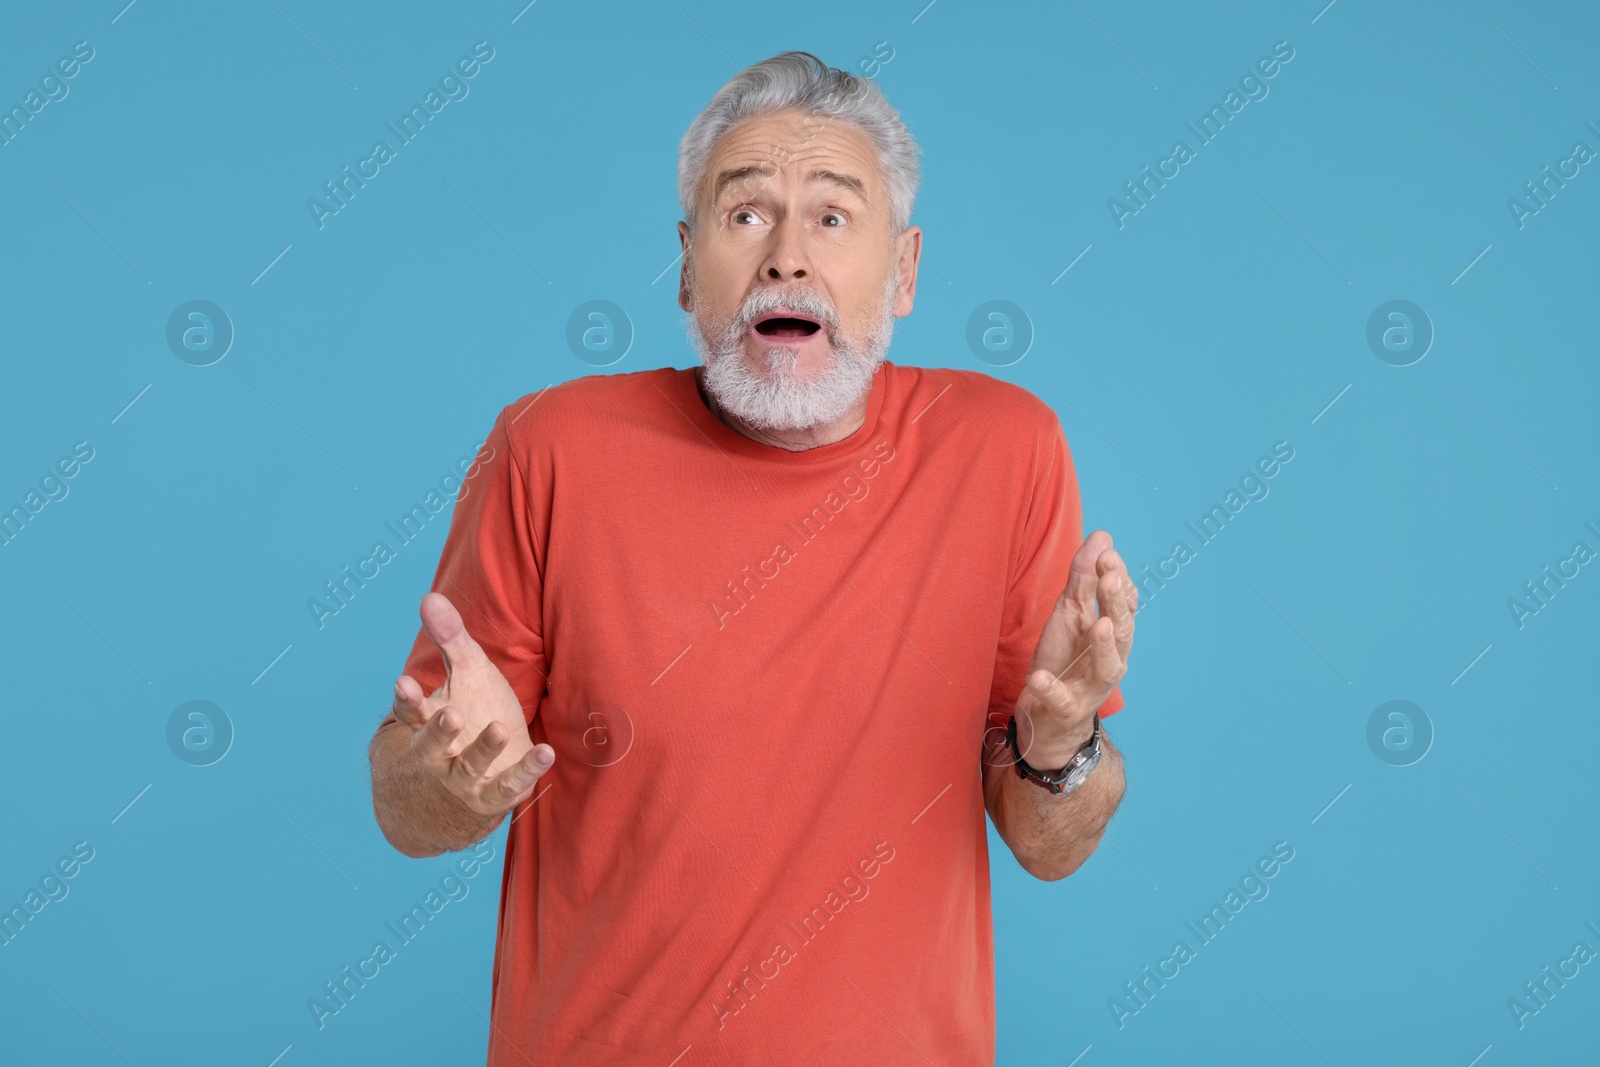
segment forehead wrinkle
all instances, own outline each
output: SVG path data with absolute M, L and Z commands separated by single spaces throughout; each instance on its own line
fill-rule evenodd
M 848 124 L 836 124 L 830 119 L 802 137 L 783 136 L 800 125 L 794 121 L 756 119 L 740 124 L 726 135 L 714 156 L 738 158 L 759 155 L 759 160 L 727 168 L 719 172 L 711 191 L 712 203 L 716 202 L 730 184 L 758 176 L 770 180 L 779 170 L 807 163 L 815 164 L 808 178 L 840 179 L 834 183 L 853 189 L 870 203 L 866 182 L 850 172 L 869 170 L 876 157 L 870 149 L 864 151 L 859 142 L 867 136 Z M 780 125 L 782 129 L 775 137 L 771 125 Z

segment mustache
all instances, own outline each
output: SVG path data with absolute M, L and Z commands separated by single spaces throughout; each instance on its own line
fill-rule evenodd
M 801 286 L 765 287 L 753 291 L 742 302 L 730 326 L 741 335 L 760 316 L 776 309 L 785 308 L 814 319 L 833 337 L 839 328 L 839 316 L 832 302 L 816 290 Z

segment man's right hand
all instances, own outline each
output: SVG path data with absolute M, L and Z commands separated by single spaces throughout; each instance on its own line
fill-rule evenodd
M 533 745 L 519 700 L 502 673 L 467 631 L 458 611 L 443 594 L 431 591 L 422 598 L 420 613 L 424 629 L 440 651 L 446 667 L 446 682 L 431 695 L 425 695 L 418 680 L 403 674 L 395 684 L 394 718 L 412 730 L 412 749 L 419 762 L 442 781 L 445 787 L 473 812 L 486 816 L 502 815 L 532 795 L 539 780 L 554 762 L 554 750 L 547 744 Z

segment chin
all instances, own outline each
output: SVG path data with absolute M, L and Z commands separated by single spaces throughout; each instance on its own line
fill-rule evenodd
M 840 358 L 838 352 L 830 346 L 822 353 L 809 353 L 803 358 L 793 350 L 784 346 L 763 346 L 753 354 L 747 351 L 742 353 L 747 369 L 753 374 L 769 378 L 780 377 L 795 381 L 805 381 L 813 379 L 825 372 Z

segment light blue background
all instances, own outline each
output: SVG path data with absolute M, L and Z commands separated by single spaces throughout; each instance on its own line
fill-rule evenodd
M 411 640 L 447 525 L 443 515 L 319 632 L 305 604 L 482 438 L 503 403 L 594 369 L 566 347 L 567 316 L 591 298 L 623 306 L 637 337 L 614 371 L 694 363 L 675 304 L 676 144 L 689 120 L 735 69 L 793 47 L 849 68 L 886 40 L 894 55 L 877 77 L 925 149 L 925 262 L 915 314 L 899 324 L 891 359 L 985 370 L 1029 388 L 1058 409 L 1076 460 L 1088 528 L 1107 528 L 1134 569 L 1153 564 L 1278 440 L 1296 456 L 1141 612 L 1123 711 L 1108 726 L 1128 759 L 1128 793 L 1100 851 L 1066 882 L 1031 880 L 992 834 L 1000 1063 L 1049 1063 L 1514 1064 L 1592 1060 L 1600 1026 L 1600 967 L 1589 965 L 1519 1031 L 1506 1002 L 1600 924 L 1595 707 L 1600 568 L 1590 564 L 1520 630 L 1506 602 L 1580 539 L 1600 550 L 1595 418 L 1598 168 L 1590 164 L 1519 230 L 1506 201 L 1600 124 L 1596 9 L 1575 3 L 1295 4 L 714 4 L 702 1 L 338 4 L 109 2 L 12 5 L 0 12 L 0 99 L 8 108 L 81 39 L 96 56 L 0 155 L 5 418 L 0 421 L 0 502 L 9 509 L 79 439 L 96 455 L 0 554 L 8 691 L 0 904 L 16 902 L 80 839 L 96 856 L 0 955 L 0 1060 L 84 1064 L 482 1062 L 499 861 L 320 1032 L 305 1003 L 440 879 L 451 858 L 409 861 L 384 843 L 371 814 L 365 749 Z M 305 204 L 480 39 L 496 58 L 320 231 Z M 1253 103 L 1120 230 L 1106 204 L 1281 39 L 1295 54 Z M 1107 1004 L 1280 840 L 1296 850 L 1269 888 L 1120 1030 Z M 226 359 L 197 369 L 166 348 L 167 316 L 191 298 L 224 306 L 238 334 Z M 1394 368 L 1366 347 L 1368 314 L 1397 297 L 1423 306 L 1437 335 L 1421 362 Z M 219 703 L 237 732 L 226 758 L 188 767 L 166 747 L 167 718 L 191 698 Z M 966 346 L 967 317 L 991 298 L 1021 305 L 1036 336 L 1021 362 L 994 368 Z M 1367 718 L 1391 698 L 1418 703 L 1437 735 L 1423 760 L 1395 768 L 1367 747 Z

